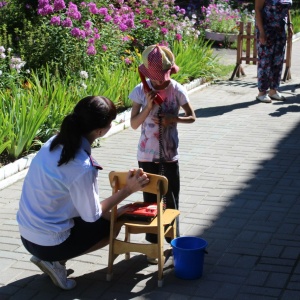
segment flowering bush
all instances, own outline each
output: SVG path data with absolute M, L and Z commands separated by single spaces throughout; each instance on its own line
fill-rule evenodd
M 207 28 L 213 31 L 223 33 L 234 33 L 238 32 L 238 23 L 240 20 L 240 15 L 238 9 L 232 9 L 224 4 L 211 4 L 207 7 L 202 7 L 202 11 L 204 15 L 203 25 Z
M 185 10 L 174 4 L 175 0 L 151 1 L 144 0 L 138 1 L 126 1 L 122 0 L 112 1 L 98 0 L 94 2 L 70 2 L 62 0 L 38 0 L 36 7 L 26 4 L 23 8 L 27 15 L 31 11 L 35 12 L 36 16 L 28 18 L 19 18 L 17 23 L 7 19 L 7 25 L 14 23 L 15 29 L 8 28 L 7 33 L 0 24 L 0 43 L 6 47 L 12 47 L 7 39 L 1 39 L 1 34 L 4 38 L 8 34 L 12 35 L 11 39 L 18 53 L 27 63 L 28 68 L 35 69 L 48 65 L 53 74 L 57 71 L 61 74 L 76 73 L 82 68 L 87 69 L 92 73 L 95 66 L 110 61 L 112 68 L 123 61 L 128 65 L 139 59 L 141 51 L 148 45 L 158 43 L 169 45 L 174 40 L 184 40 L 191 36 L 198 37 L 200 33 L 193 27 L 193 23 L 185 15 Z M 7 18 L 16 14 L 20 15 L 20 3 L 16 0 L 10 0 L 10 4 L 5 6 L 5 10 L 0 8 L 0 17 Z M 14 8 L 15 14 L 9 11 Z
M 0 46 L 0 88 L 3 88 L 7 86 L 24 84 L 25 76 L 26 78 L 25 73 L 29 73 L 31 72 L 27 69 L 25 72 L 23 67 L 25 66 L 26 62 L 21 59 L 21 58 L 13 56 L 12 54 L 12 50 L 11 48 L 5 49 L 5 47 L 4 46 Z
M 202 20 L 200 23 L 203 27 L 212 31 L 222 33 L 239 33 L 239 22 L 243 21 L 244 22 L 250 21 L 254 21 L 253 12 L 249 13 L 246 7 L 242 12 L 240 9 L 235 9 L 230 6 L 228 1 L 220 1 L 218 2 L 214 2 L 210 4 L 206 7 L 203 6 L 201 9 L 202 15 Z

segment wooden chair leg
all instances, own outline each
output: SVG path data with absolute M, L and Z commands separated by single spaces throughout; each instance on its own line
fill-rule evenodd
M 129 242 L 130 242 L 130 233 L 128 227 L 125 227 L 125 237 L 124 241 Z M 130 252 L 126 252 L 125 255 L 125 260 L 129 260 L 130 258 Z
M 230 78 L 230 81 L 234 80 L 235 77 L 237 73 L 239 68 L 240 68 L 240 64 L 236 64 L 235 68 Z
M 163 269 L 165 261 L 164 254 L 164 248 L 163 243 L 164 245 L 164 237 L 162 229 L 161 228 L 161 233 L 158 238 L 158 287 L 162 287 L 163 285 Z
M 113 274 L 113 260 L 114 262 L 113 255 L 112 243 L 109 248 L 109 252 L 108 267 L 106 278 L 107 281 L 111 281 Z
M 176 237 L 177 227 L 176 219 L 172 227 L 172 239 L 175 239 L 177 236 Z

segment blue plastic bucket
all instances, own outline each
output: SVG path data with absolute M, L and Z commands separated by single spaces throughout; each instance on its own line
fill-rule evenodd
M 179 237 L 172 240 L 171 243 L 173 250 L 175 276 L 182 279 L 197 279 L 201 277 L 203 272 L 204 256 L 208 243 L 203 239 L 196 237 Z

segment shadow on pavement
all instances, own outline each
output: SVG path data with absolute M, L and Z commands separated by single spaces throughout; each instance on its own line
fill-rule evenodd
M 268 150 L 272 158 L 263 160 L 254 166 L 246 165 L 240 167 L 239 172 L 235 174 L 238 187 L 234 193 L 234 187 L 230 189 L 232 196 L 227 196 L 226 205 L 222 205 L 221 197 L 219 211 L 212 226 L 203 231 L 202 237 L 206 239 L 209 245 L 208 250 L 209 254 L 206 259 L 204 283 L 214 281 L 220 284 L 218 291 L 202 293 L 201 296 L 218 299 L 229 289 L 226 299 L 236 299 L 237 293 L 243 299 L 297 299 L 299 295 L 298 283 L 300 271 L 300 185 L 300 122 L 276 145 Z M 286 108 L 281 109 L 285 111 L 300 112 L 300 106 L 293 105 Z M 243 181 L 246 177 L 251 179 Z M 214 208 L 217 212 L 218 205 Z
M 226 114 L 227 113 L 231 112 L 238 109 L 243 109 L 249 107 L 249 106 L 258 104 L 259 103 L 255 100 L 256 101 L 243 102 L 229 105 L 225 106 L 221 106 L 205 108 L 200 108 L 195 110 L 196 117 L 199 118 L 206 118 L 213 117 Z
M 113 270 L 114 274 L 113 279 L 109 282 L 106 281 L 107 268 L 100 269 L 101 265 L 97 271 L 84 274 L 75 278 L 77 285 L 73 290 L 68 291 L 64 291 L 54 285 L 48 275 L 44 274 L 31 276 L 18 280 L 12 282 L 0 288 L 0 300 L 10 299 L 12 293 L 18 299 L 53 299 L 57 297 L 60 299 L 77 299 L 79 294 L 81 299 L 110 299 L 109 294 L 114 298 L 122 299 L 122 293 L 126 293 L 126 299 L 132 291 L 132 296 L 137 296 L 146 292 L 152 291 L 157 285 L 157 266 L 154 266 L 151 272 L 143 270 L 149 267 L 143 255 L 138 255 L 133 257 L 128 261 L 123 260 L 114 264 Z M 164 269 L 166 273 L 174 268 L 168 264 Z M 142 282 L 146 283 L 137 290 L 136 285 Z M 115 290 L 116 282 L 118 285 L 118 291 Z M 68 273 L 73 273 L 73 270 L 68 270 Z M 124 273 L 127 280 L 124 281 Z M 105 298 L 101 297 L 105 293 Z

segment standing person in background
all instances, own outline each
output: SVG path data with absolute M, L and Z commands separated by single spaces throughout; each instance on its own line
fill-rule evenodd
M 290 10 L 292 4 L 292 0 L 255 0 L 256 32 L 257 42 L 258 64 L 257 70 L 258 78 L 258 87 L 259 93 L 256 99 L 261 102 L 270 103 L 274 100 L 279 100 L 284 101 L 285 99 L 279 92 L 278 90 L 280 83 L 283 64 L 285 54 L 285 50 L 287 38 L 286 33 L 286 26 L 287 26 L 289 36 L 293 34 L 293 29 L 291 21 Z
M 17 217 L 22 242 L 25 248 L 32 254 L 31 261 L 35 264 L 44 272 L 49 275 L 55 285 L 66 290 L 74 288 L 76 284 L 75 280 L 67 278 L 66 261 L 70 259 L 99 249 L 107 245 L 109 241 L 110 225 L 110 211 L 112 207 L 119 203 L 131 194 L 142 189 L 150 181 L 141 169 L 128 171 L 127 185 L 117 193 L 104 200 L 100 204 L 98 192 L 98 169 L 103 169 L 91 156 L 91 145 L 94 140 L 105 135 L 111 127 L 111 122 L 116 116 L 116 109 L 114 105 L 109 99 L 99 96 L 88 96 L 78 102 L 73 112 L 65 117 L 62 123 L 60 132 L 46 142 L 34 158 L 24 181 Z
M 145 91 L 145 87 L 143 82 L 136 86 L 129 96 L 133 103 L 131 115 L 131 125 L 134 130 L 141 126 L 141 134 L 138 146 L 137 156 L 139 167 L 146 172 L 157 174 L 162 174 L 168 178 L 168 190 L 165 199 L 165 207 L 178 209 L 179 203 L 180 180 L 179 171 L 179 165 L 178 161 L 179 157 L 178 149 L 179 141 L 178 136 L 177 123 L 193 123 L 196 117 L 194 111 L 191 107 L 186 89 L 181 84 L 170 78 L 170 75 L 178 72 L 179 68 L 175 63 L 175 59 L 173 53 L 166 47 L 157 45 L 153 45 L 146 48 L 142 54 L 143 63 L 139 67 L 139 71 L 143 79 L 148 78 L 146 85 L 149 86 L 149 91 Z M 156 196 L 148 193 L 144 193 L 144 201 L 150 203 L 156 202 Z M 152 234 L 146 234 L 146 240 L 153 243 L 157 243 L 157 236 Z M 163 101 L 161 105 L 155 104 L 157 97 L 157 92 Z M 184 112 L 184 116 L 178 115 L 181 107 Z M 152 259 L 148 258 L 148 263 L 157 263 Z M 179 236 L 179 226 L 177 226 L 177 236 Z

